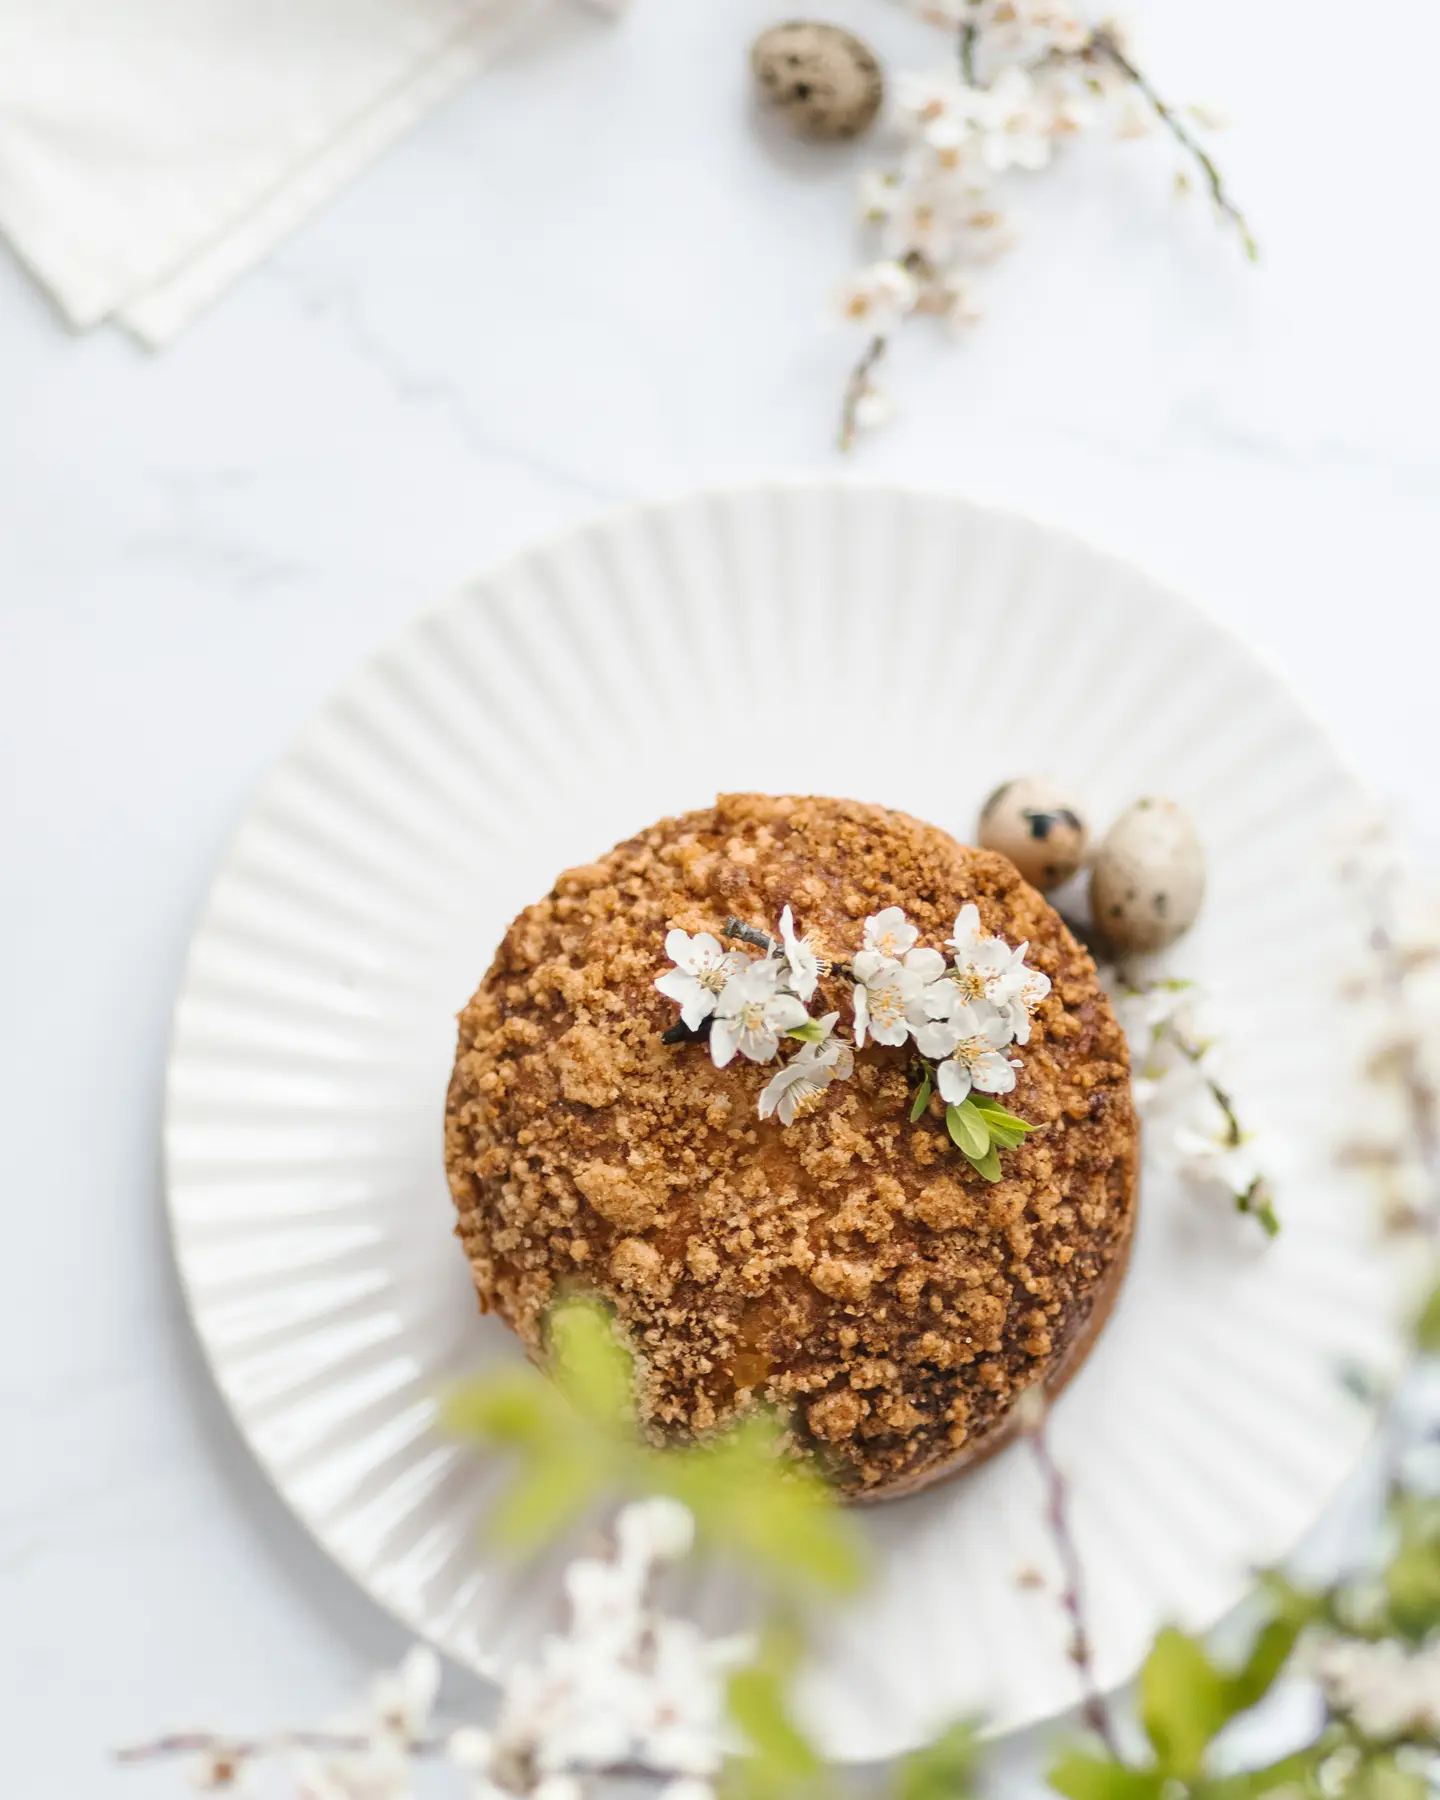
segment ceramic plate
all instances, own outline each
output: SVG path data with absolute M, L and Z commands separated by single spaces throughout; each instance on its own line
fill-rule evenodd
M 1211 861 L 1210 901 L 1177 966 L 1203 979 L 1235 1022 L 1238 1077 L 1252 1115 L 1293 1147 L 1277 1243 L 1148 1178 L 1131 1275 L 1112 1322 L 1053 1422 L 1054 1449 L 1071 1474 L 1102 1680 L 1125 1680 L 1159 1622 L 1208 1626 L 1243 1594 L 1250 1570 L 1292 1547 L 1354 1463 L 1368 1426 L 1336 1374 L 1393 1356 L 1391 1278 L 1374 1247 L 1366 1194 L 1308 1162 L 1349 1070 L 1331 977 L 1351 947 L 1335 897 L 1336 823 L 1354 792 L 1324 735 L 1245 647 L 1137 570 L 1031 522 L 945 497 L 829 483 L 708 494 L 599 521 L 521 557 L 428 614 L 348 681 L 265 782 L 227 855 L 196 936 L 177 1009 L 165 1131 L 176 1256 L 200 1338 L 235 1418 L 277 1487 L 320 1542 L 374 1597 L 462 1663 L 487 1674 L 512 1663 L 555 1621 L 555 1559 L 518 1569 L 491 1559 L 479 1528 L 500 1469 L 436 1435 L 433 1395 L 452 1375 L 517 1355 L 502 1327 L 477 1318 L 443 1176 L 440 1127 L 457 1011 L 480 980 L 507 921 L 567 866 L 588 860 L 659 816 L 707 804 L 720 788 L 831 794 L 891 804 L 968 836 L 982 795 L 1026 769 L 1062 773 L 1103 821 L 1144 790 L 1177 796 L 1196 816 Z M 879 1572 L 872 1591 L 828 1625 L 804 1703 L 829 1752 L 841 1759 L 879 1758 L 911 1745 L 956 1712 L 984 1711 L 1000 1731 L 1056 1714 L 1075 1700 L 1033 1469 L 1023 1447 L 953 1484 L 863 1514 Z

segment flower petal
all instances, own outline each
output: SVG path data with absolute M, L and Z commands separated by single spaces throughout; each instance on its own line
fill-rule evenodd
M 740 1027 L 737 1019 L 720 1016 L 711 1027 L 709 1040 L 713 1063 L 718 1068 L 723 1068 L 733 1059 L 739 1046 Z
M 997 1094 L 1011 1091 L 1016 1086 L 1016 1074 L 1009 1061 L 995 1051 L 986 1051 L 973 1060 L 971 1070 L 972 1084 L 982 1092 Z
M 946 967 L 945 960 L 939 951 L 926 947 L 912 948 L 903 958 L 905 968 L 925 983 L 937 981 L 945 972 Z
M 937 1059 L 947 1058 L 954 1050 L 960 1035 L 950 1022 L 935 1021 L 918 1027 L 914 1033 L 916 1046 L 922 1056 Z
M 952 1059 L 940 1063 L 937 1072 L 937 1086 L 942 1097 L 948 1105 L 959 1105 L 968 1097 L 972 1084 L 969 1070 L 964 1064 Z

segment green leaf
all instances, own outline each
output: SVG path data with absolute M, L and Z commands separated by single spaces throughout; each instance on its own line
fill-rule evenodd
M 993 1137 L 1001 1131 L 1015 1135 L 1021 1140 L 1035 1130 L 1036 1126 L 1011 1113 L 991 1097 L 973 1094 L 968 1099 L 985 1122 Z
M 790 1029 L 785 1035 L 808 1043 L 817 1044 L 825 1040 L 826 1032 L 819 1020 L 809 1019 L 804 1024 Z
M 531 1461 L 519 1471 L 486 1518 L 486 1529 L 497 1544 L 517 1554 L 532 1552 L 560 1534 L 587 1506 L 597 1499 L 608 1483 L 609 1470 L 603 1459 L 579 1449 L 569 1450 L 557 1445 Z
M 1156 1769 L 1133 1769 L 1119 1761 L 1073 1750 L 1063 1756 L 1047 1772 L 1048 1785 L 1069 1800 L 1158 1800 L 1164 1785 L 1164 1777 Z
M 1315 1769 L 1329 1752 L 1321 1740 L 1262 1768 L 1207 1781 L 1191 1793 L 1208 1800 L 1262 1800 L 1263 1796 L 1283 1790 L 1305 1794 L 1318 1792 L 1314 1782 Z
M 1393 1507 L 1393 1518 L 1399 1534 L 1399 1543 L 1383 1576 L 1392 1627 L 1401 1636 L 1417 1643 L 1440 1623 L 1440 1501 L 1433 1497 L 1409 1494 L 1400 1496 Z
M 901 1761 L 896 1773 L 894 1800 L 964 1800 L 974 1791 L 976 1771 L 980 1755 L 977 1721 L 968 1719 L 954 1722 L 929 1744 L 911 1753 Z
M 967 1100 L 958 1105 L 948 1105 L 946 1111 L 947 1128 L 953 1143 L 973 1162 L 985 1157 L 990 1148 L 990 1135 L 987 1127 L 970 1100 Z
M 1425 1355 L 1440 1355 L 1440 1282 L 1436 1283 L 1424 1301 L 1415 1325 L 1415 1341 L 1420 1352 Z
M 1254 1707 L 1265 1697 L 1286 1665 L 1293 1651 L 1304 1622 L 1292 1613 L 1273 1618 L 1258 1632 L 1244 1664 L 1225 1681 L 1225 1705 L 1227 1717 L 1233 1717 Z
M 861 1582 L 864 1565 L 860 1540 L 849 1515 L 841 1510 L 830 1488 L 812 1468 L 789 1461 L 783 1452 L 784 1423 L 764 1414 L 741 1422 L 715 1441 L 686 1451 L 662 1453 L 651 1462 L 657 1483 L 692 1510 L 700 1537 L 709 1545 L 732 1552 L 765 1569 L 772 1582 L 792 1587 L 800 1583 L 836 1592 L 853 1591 Z
M 912 1105 L 909 1116 L 910 1124 L 917 1123 L 926 1111 L 932 1094 L 934 1085 L 931 1073 L 927 1068 Z
M 1164 1628 L 1157 1636 L 1139 1676 L 1139 1700 L 1141 1719 L 1161 1772 L 1186 1782 L 1200 1775 L 1206 1750 L 1229 1718 L 1224 1681 L 1199 1642 L 1175 1628 Z
M 632 1357 L 618 1337 L 611 1316 L 601 1305 L 589 1300 L 567 1300 L 554 1307 L 549 1316 L 549 1337 L 556 1382 L 585 1419 L 613 1430 L 629 1419 L 633 1411 L 634 1383 Z
M 1002 1171 L 998 1155 L 993 1145 L 982 1158 L 968 1157 L 972 1167 L 988 1182 L 998 1182 L 1002 1177 Z
M 754 1661 L 732 1673 L 727 1684 L 727 1707 L 730 1719 L 748 1748 L 739 1768 L 742 1789 L 760 1800 L 778 1800 L 816 1777 L 824 1767 L 821 1756 L 791 1717 L 787 1692 L 802 1649 L 798 1634 L 774 1624 L 766 1631 Z
M 515 1446 L 536 1445 L 558 1429 L 557 1413 L 566 1411 L 553 1387 L 535 1369 L 517 1367 L 493 1376 L 461 1383 L 442 1399 L 440 1413 L 441 1426 L 455 1436 L 477 1439 L 488 1444 Z
M 1236 1212 L 1255 1217 L 1268 1238 L 1278 1237 L 1281 1227 L 1279 1217 L 1275 1210 L 1273 1198 L 1262 1176 L 1256 1178 L 1245 1191 L 1235 1194 Z

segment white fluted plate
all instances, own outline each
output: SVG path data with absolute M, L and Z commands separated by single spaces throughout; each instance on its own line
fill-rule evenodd
M 1323 734 L 1244 646 L 1137 570 L 1030 522 L 944 496 L 835 484 L 762 486 L 633 511 L 586 527 L 522 556 L 425 616 L 349 680 L 264 783 L 226 857 L 195 939 L 177 1009 L 165 1141 L 176 1254 L 200 1338 L 235 1418 L 277 1487 L 325 1548 L 377 1599 L 461 1662 L 488 1674 L 511 1664 L 555 1619 L 555 1558 L 518 1570 L 491 1558 L 479 1529 L 499 1469 L 435 1433 L 433 1395 L 455 1373 L 517 1355 L 502 1327 L 477 1319 L 444 1181 L 440 1128 L 457 1011 L 477 984 L 509 919 L 555 878 L 662 815 L 707 804 L 719 789 L 832 794 L 892 804 L 968 836 L 982 795 L 1015 772 L 1055 770 L 1083 793 L 1101 822 L 1145 790 L 1177 796 L 1197 818 L 1212 870 L 1205 917 L 1179 959 L 1229 1013 L 1246 1104 L 1293 1152 L 1278 1243 L 1148 1178 L 1130 1281 L 1097 1350 L 1057 1410 L 1053 1445 L 1071 1474 L 1101 1680 L 1124 1681 L 1161 1621 L 1206 1627 L 1307 1530 L 1358 1456 L 1368 1421 L 1337 1379 L 1344 1365 L 1387 1365 L 1395 1357 L 1393 1278 L 1374 1242 L 1367 1194 L 1322 1165 L 1350 1060 L 1332 978 L 1353 947 L 1335 896 L 1336 824 L 1355 791 Z M 1001 1731 L 1057 1714 L 1076 1699 L 1033 1471 L 1023 1448 L 952 1484 L 862 1515 L 877 1556 L 874 1588 L 825 1627 L 804 1704 L 827 1749 L 839 1759 L 880 1758 L 915 1743 L 955 1713 L 984 1711 Z

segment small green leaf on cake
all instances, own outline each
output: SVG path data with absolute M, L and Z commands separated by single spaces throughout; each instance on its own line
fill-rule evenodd
M 915 1096 L 909 1115 L 910 1123 L 915 1124 L 924 1116 L 933 1092 L 934 1083 L 931 1072 L 927 1069 Z
M 968 1098 L 963 1103 L 948 1105 L 946 1112 L 947 1127 L 952 1140 L 963 1153 L 973 1161 L 984 1157 L 992 1146 L 989 1127 Z

